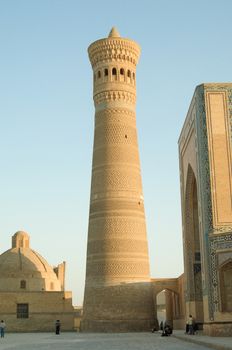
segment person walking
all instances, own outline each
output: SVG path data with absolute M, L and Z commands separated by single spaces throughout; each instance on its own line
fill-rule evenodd
M 56 320 L 55 325 L 55 334 L 59 335 L 60 333 L 60 329 L 61 325 L 60 320 Z
M 4 321 L 5 320 L 1 320 L 0 325 L 0 330 L 1 338 L 4 338 L 5 333 L 5 329 L 6 325 Z

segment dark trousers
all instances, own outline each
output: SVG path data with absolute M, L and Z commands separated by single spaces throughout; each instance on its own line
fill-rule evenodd
M 194 334 L 194 330 L 193 325 L 189 325 L 189 334 L 192 335 Z

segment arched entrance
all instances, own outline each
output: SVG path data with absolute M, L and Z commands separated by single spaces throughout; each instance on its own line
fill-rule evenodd
M 166 305 L 165 294 L 165 290 L 161 290 L 156 296 L 157 315 L 158 324 L 160 325 L 162 321 L 164 323 L 166 319 Z
M 168 289 L 163 290 L 156 294 L 157 315 L 157 319 L 160 326 L 161 322 L 165 322 L 171 326 L 173 328 L 174 324 L 173 321 L 180 318 L 180 308 L 179 297 L 178 293 Z
M 156 326 L 157 328 L 161 321 L 165 321 L 171 326 L 175 329 L 184 329 L 185 324 L 184 315 L 185 306 L 183 294 L 183 277 L 182 275 L 178 278 L 170 278 L 152 279 L 153 297 L 156 322 Z
M 184 248 L 185 270 L 185 290 L 187 314 L 192 314 L 198 324 L 202 324 L 204 319 L 203 310 L 203 299 L 202 286 L 201 249 L 199 227 L 198 200 L 197 183 L 196 178 L 191 166 L 189 164 L 188 168 L 186 185 L 185 192 L 185 201 L 184 205 L 185 209 L 184 226 Z

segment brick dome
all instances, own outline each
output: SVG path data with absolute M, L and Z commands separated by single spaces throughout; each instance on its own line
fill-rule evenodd
M 56 274 L 53 269 L 43 257 L 38 253 L 30 248 L 30 237 L 26 232 L 18 231 L 12 236 L 12 248 L 0 255 L 0 291 L 61 291 L 61 286 Z

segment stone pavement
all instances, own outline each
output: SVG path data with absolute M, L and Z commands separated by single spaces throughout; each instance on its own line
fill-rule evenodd
M 2 340 L 0 337 L 0 350 L 52 350 L 114 350 L 210 350 L 207 347 L 190 343 L 177 339 L 173 336 L 169 337 L 161 337 L 159 333 L 131 333 L 109 334 L 68 333 L 62 333 L 57 335 L 50 333 L 12 333 L 7 335 Z
M 173 335 L 176 339 L 187 341 L 187 342 L 210 347 L 211 349 L 222 350 L 232 350 L 232 337 L 210 337 L 202 334 L 202 332 L 199 332 L 195 335 L 188 335 L 184 334 L 184 331 L 182 331 L 176 330 Z

